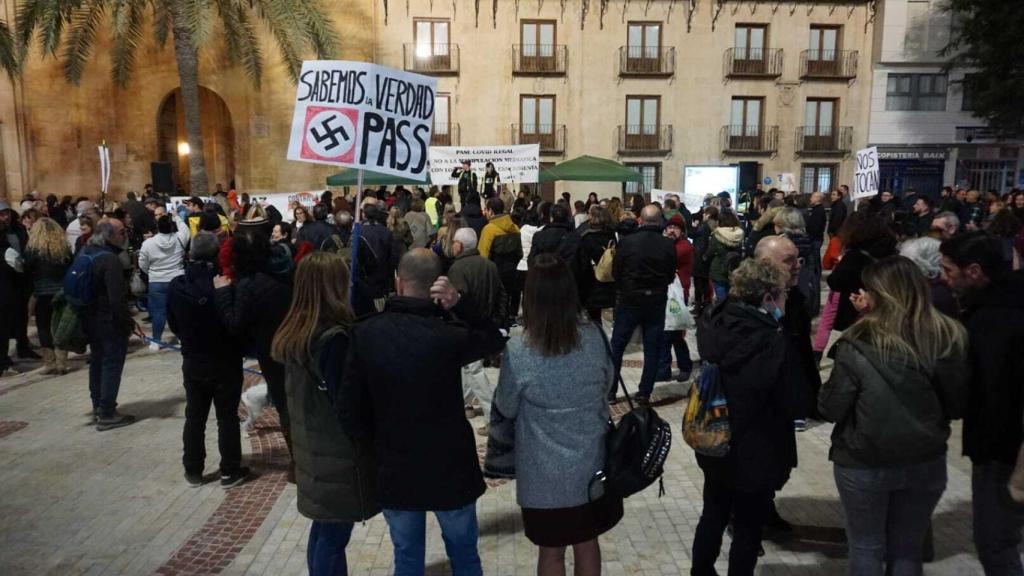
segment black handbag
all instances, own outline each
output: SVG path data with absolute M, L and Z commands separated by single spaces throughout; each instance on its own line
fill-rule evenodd
M 659 481 L 659 497 L 664 494 L 663 475 L 665 463 L 671 447 L 672 434 L 669 424 L 659 416 L 655 410 L 648 406 L 635 407 L 619 371 L 616 375 L 616 387 L 621 387 L 631 410 L 622 417 L 617 425 L 610 419 L 608 432 L 606 436 L 605 466 L 595 474 L 588 487 L 589 500 L 594 483 L 599 482 L 604 486 L 605 494 L 620 498 L 628 497 Z M 611 357 L 611 348 L 603 329 L 598 324 L 606 349 Z

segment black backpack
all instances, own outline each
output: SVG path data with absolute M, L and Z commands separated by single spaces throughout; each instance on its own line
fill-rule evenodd
M 510 273 L 514 273 L 519 263 L 523 257 L 523 252 L 520 234 L 512 233 L 507 233 L 495 237 L 490 249 L 489 259 L 498 267 L 499 272 L 504 276 Z
M 619 372 L 616 376 L 616 387 L 620 386 L 630 406 L 630 411 L 622 417 L 617 426 L 609 419 L 609 430 L 606 436 L 606 455 L 604 468 L 596 473 L 588 488 L 588 499 L 594 482 L 599 481 L 604 485 L 605 493 L 614 497 L 626 498 L 653 484 L 656 480 L 660 481 L 659 496 L 664 494 L 663 479 L 664 465 L 671 447 L 672 434 L 669 424 L 661 418 L 654 409 L 648 406 L 634 406 Z M 610 345 L 602 327 L 598 324 L 607 352 L 611 355 Z

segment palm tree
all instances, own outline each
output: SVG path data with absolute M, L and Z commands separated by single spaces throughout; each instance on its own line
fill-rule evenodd
M 44 56 L 56 56 L 59 49 L 66 80 L 75 85 L 79 84 L 98 30 L 106 17 L 109 22 L 113 44 L 111 53 L 113 82 L 119 87 L 126 88 L 131 78 L 137 49 L 143 35 L 145 11 L 151 10 L 153 31 L 157 44 L 163 48 L 172 35 L 179 77 L 186 130 L 190 149 L 189 162 L 192 195 L 206 195 L 208 186 L 201 133 L 198 76 L 198 49 L 209 41 L 215 18 L 219 17 L 224 29 L 223 35 L 230 63 L 242 66 L 258 90 L 263 76 L 263 57 L 256 26 L 261 19 L 274 37 L 292 81 L 297 81 L 303 54 L 310 49 L 320 58 L 331 58 L 338 52 L 339 36 L 319 0 L 24 0 L 16 14 L 15 43 L 23 58 L 37 29 Z M 3 55 L 3 45 L 0 41 L 0 59 Z
M 0 70 L 4 71 L 13 78 L 16 74 L 19 67 L 19 60 L 16 52 L 12 35 L 10 29 L 5 21 L 0 20 Z

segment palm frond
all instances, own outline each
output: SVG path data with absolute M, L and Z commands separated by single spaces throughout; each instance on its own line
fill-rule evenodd
M 115 0 L 111 17 L 113 48 L 111 55 L 112 63 L 112 79 L 117 86 L 125 88 L 130 80 L 135 60 L 137 49 L 142 36 L 145 0 Z
M 274 36 L 292 82 L 297 82 L 302 62 L 301 53 L 304 37 L 301 26 L 293 11 L 293 2 L 286 0 L 252 0 L 259 14 Z
M 63 67 L 66 80 L 76 85 L 79 84 L 99 26 L 104 12 L 104 5 L 102 0 L 89 0 L 88 4 L 76 10 L 71 19 L 68 37 L 65 43 L 62 56 L 64 61 Z
M 184 18 L 184 23 L 191 36 L 190 40 L 193 46 L 198 48 L 204 45 L 210 37 L 212 20 L 208 15 L 209 4 L 209 0 L 175 0 L 181 2 L 182 8 L 181 14 Z
M 55 55 L 60 45 L 62 34 L 66 24 L 70 23 L 73 13 L 81 6 L 82 0 L 47 0 L 43 7 L 39 24 L 43 52 L 47 55 Z
M 169 36 L 171 24 L 170 12 L 167 5 L 167 0 L 151 0 L 154 35 L 159 47 L 164 47 Z
M 5 21 L 0 20 L 0 69 L 4 70 L 12 80 L 18 72 L 20 67 L 20 62 L 18 56 L 18 52 L 16 48 L 14 36 L 8 25 Z
M 229 61 L 233 64 L 241 64 L 255 87 L 259 89 L 262 78 L 262 52 L 260 48 L 258 36 L 248 7 L 239 0 L 216 0 L 216 5 L 224 25 L 225 31 L 224 37 L 226 42 Z
M 310 46 L 320 59 L 336 58 L 340 50 L 340 38 L 333 21 L 329 16 L 319 0 L 295 0 L 295 11 L 302 24 L 304 34 Z
M 49 0 L 25 0 L 16 8 L 15 23 L 15 38 L 16 44 L 20 53 L 24 54 L 27 50 L 30 44 L 37 25 L 40 21 L 44 8 Z

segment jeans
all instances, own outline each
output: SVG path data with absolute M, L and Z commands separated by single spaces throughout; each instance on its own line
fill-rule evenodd
M 54 295 L 38 295 L 36 301 L 35 314 L 39 341 L 41 348 L 54 349 L 51 324 L 53 312 L 52 303 Z
M 656 379 L 661 351 L 665 320 L 665 298 L 653 298 L 643 305 L 618 303 L 614 310 L 614 325 L 610 345 L 611 345 L 615 374 L 621 371 L 622 359 L 629 341 L 637 327 L 641 327 L 643 340 L 644 362 L 638 393 L 643 396 L 650 396 Z
M 91 353 L 89 365 L 89 385 L 93 408 L 99 410 L 102 417 L 113 417 L 116 411 L 118 393 L 127 352 L 128 336 L 119 334 L 108 327 L 87 324 L 87 337 Z
M 663 334 L 663 342 L 659 364 L 659 375 L 671 375 L 672 359 L 672 353 L 674 349 L 677 365 L 683 375 L 692 372 L 693 362 L 690 357 L 690 352 L 685 339 L 685 331 L 665 331 Z
M 1024 506 L 1017 504 L 1010 498 L 1007 486 L 1014 465 L 997 462 L 989 462 L 982 464 L 974 464 L 972 474 L 972 492 L 974 523 L 973 527 L 975 545 L 986 576 L 1021 576 L 1024 572 L 1018 548 L 1021 542 L 1021 530 L 1024 525 Z
M 166 323 L 167 311 L 166 313 L 169 288 L 169 282 L 150 282 L 148 294 L 148 310 L 151 316 L 152 330 L 152 338 L 157 341 L 162 341 L 162 334 Z
M 753 576 L 762 539 L 762 531 L 771 507 L 773 492 L 741 492 L 735 490 L 731 464 L 727 462 L 716 462 L 710 465 L 700 464 L 704 473 L 703 508 L 695 533 L 692 555 L 691 576 L 711 576 L 717 574 L 714 565 L 719 555 L 724 532 L 731 519 L 733 526 L 732 544 L 730 548 L 728 576 Z
M 243 378 L 240 358 L 235 357 L 203 362 L 190 359 L 183 360 L 183 373 L 186 396 L 185 419 L 183 434 L 183 465 L 187 474 L 202 474 L 205 463 L 205 430 L 211 403 L 215 408 L 218 432 L 218 446 L 221 458 L 220 471 L 224 476 L 238 472 L 241 465 L 241 450 L 240 423 L 238 413 Z
M 448 511 L 434 511 L 442 532 L 442 536 L 451 565 L 452 576 L 480 576 L 483 572 L 477 548 L 478 534 L 478 526 L 474 502 L 462 508 Z M 385 509 L 383 514 L 389 528 L 394 550 L 394 576 L 423 576 L 425 569 L 425 546 L 426 512 Z
M 476 396 L 480 404 L 485 422 L 490 423 L 490 414 L 496 387 L 496 384 L 491 381 L 483 365 L 483 361 L 479 360 L 462 367 L 462 384 L 465 404 L 469 405 L 472 396 Z
M 309 576 L 348 576 L 347 559 L 345 549 L 350 540 L 352 531 L 354 526 L 353 522 L 329 522 L 314 520 L 312 523 L 307 548 L 307 565 Z
M 834 465 L 834 475 L 841 502 L 845 511 L 849 554 L 848 574 L 852 576 L 881 576 L 886 573 L 885 562 L 890 562 L 888 574 L 895 576 L 920 576 L 922 572 L 923 545 L 932 514 L 947 484 L 946 456 L 925 463 L 887 468 L 850 468 Z

